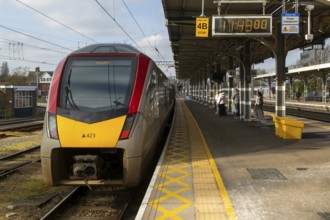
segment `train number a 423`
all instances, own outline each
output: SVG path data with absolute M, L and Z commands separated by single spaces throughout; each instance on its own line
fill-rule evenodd
M 83 135 L 82 133 L 82 138 L 95 138 L 96 137 L 95 133 L 84 133 Z

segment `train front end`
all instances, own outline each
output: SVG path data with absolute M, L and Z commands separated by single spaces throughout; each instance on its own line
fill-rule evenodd
M 138 137 L 133 136 L 132 131 L 136 125 L 137 112 L 144 82 L 135 78 L 144 79 L 149 60 L 144 56 L 140 57 L 134 48 L 120 45 L 93 45 L 72 53 L 59 64 L 55 72 L 50 90 L 41 146 L 41 156 L 43 176 L 47 185 L 85 185 L 124 184 L 130 186 L 136 185 L 137 181 L 128 178 L 125 174 L 126 157 L 138 158 L 142 155 L 138 147 L 131 149 L 124 148 L 131 145 L 132 140 L 139 142 Z

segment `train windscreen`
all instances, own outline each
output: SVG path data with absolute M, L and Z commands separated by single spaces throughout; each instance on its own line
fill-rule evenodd
M 117 110 L 129 108 L 128 107 L 134 82 L 136 67 L 136 57 L 86 57 L 82 58 L 72 57 L 68 60 L 61 83 L 60 108 L 71 110 L 76 110 L 80 112 L 85 112 L 92 113 Z

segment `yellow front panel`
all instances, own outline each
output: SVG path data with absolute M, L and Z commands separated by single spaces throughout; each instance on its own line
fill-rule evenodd
M 57 115 L 57 122 L 60 144 L 61 142 L 61 147 L 80 147 L 84 148 L 93 147 L 115 147 L 117 143 L 126 119 L 126 115 L 116 118 L 96 123 L 90 124 L 85 123 L 77 121 Z

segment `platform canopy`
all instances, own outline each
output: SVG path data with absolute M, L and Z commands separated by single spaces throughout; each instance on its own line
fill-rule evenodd
M 287 52 L 294 49 L 312 47 L 316 45 L 324 45 L 325 41 L 330 35 L 330 0 L 284 0 L 220 0 L 216 1 L 208 0 L 163 0 L 163 6 L 168 29 L 169 36 L 174 57 L 177 79 L 194 79 L 210 74 L 220 68 L 226 70 L 232 69 L 239 66 L 242 53 L 239 53 L 247 42 L 249 42 L 250 53 L 249 58 L 251 63 L 259 63 L 270 57 L 275 57 L 276 35 L 280 30 L 285 36 L 285 51 Z M 196 29 L 200 34 L 205 36 L 196 37 Z M 196 26 L 196 18 L 209 18 L 205 20 L 197 20 Z M 207 34 L 205 31 L 208 25 Z

